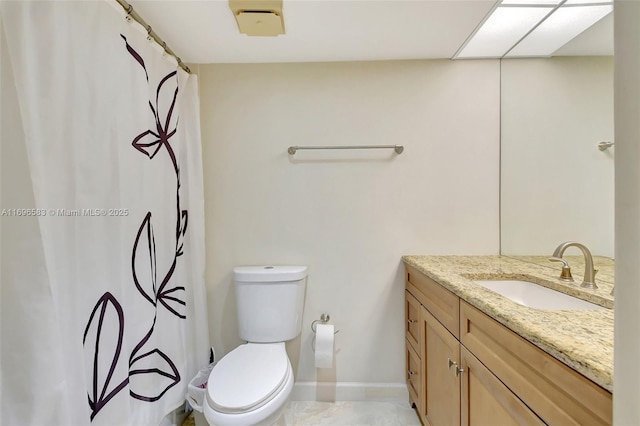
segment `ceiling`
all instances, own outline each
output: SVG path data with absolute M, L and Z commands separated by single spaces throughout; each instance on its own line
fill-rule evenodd
M 226 0 L 172 0 L 168 1 L 146 0 L 129 0 L 135 9 L 183 60 L 190 63 L 241 63 L 347 61 L 451 58 L 476 27 L 493 8 L 496 0 L 284 0 L 283 10 L 286 34 L 275 37 L 249 37 L 240 33 Z M 611 14 L 561 48 L 557 53 L 564 55 L 613 55 L 613 18 Z

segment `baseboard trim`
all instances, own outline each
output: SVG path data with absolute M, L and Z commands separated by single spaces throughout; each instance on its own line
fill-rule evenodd
M 291 400 L 296 401 L 365 401 L 408 402 L 409 398 L 408 390 L 405 383 L 375 383 L 353 382 L 295 382 L 292 393 Z

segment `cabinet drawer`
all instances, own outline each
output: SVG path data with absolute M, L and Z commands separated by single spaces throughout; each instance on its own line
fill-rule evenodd
M 421 273 L 411 266 L 405 265 L 406 269 L 406 278 L 407 288 L 425 308 L 455 336 L 459 339 L 459 297 L 446 289 L 427 276 Z
M 612 423 L 612 397 L 610 393 L 502 325 L 462 300 L 460 305 L 461 315 L 460 341 L 501 381 L 522 400 L 547 424 L 576 425 L 604 425 Z
M 413 348 L 407 340 L 406 349 L 406 364 L 407 368 L 406 375 L 406 379 L 410 396 L 410 401 L 414 403 L 419 413 L 422 413 L 423 400 L 422 402 L 423 394 L 422 386 L 424 381 L 422 371 L 422 362 L 416 351 Z
M 422 334 L 422 328 L 420 325 L 420 311 L 421 307 L 419 302 L 412 294 L 405 290 L 405 324 L 406 338 L 416 352 L 420 355 L 420 349 L 423 341 Z

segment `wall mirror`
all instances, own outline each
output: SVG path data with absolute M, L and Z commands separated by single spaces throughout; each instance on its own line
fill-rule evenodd
M 613 270 L 614 230 L 614 165 L 615 145 L 604 150 L 599 150 L 598 143 L 613 141 L 613 15 L 603 19 L 548 58 L 501 59 L 501 253 L 505 255 L 532 256 L 532 260 L 556 268 L 547 259 L 561 242 L 572 240 L 585 244 L 595 256 L 609 258 Z M 578 249 L 567 249 L 567 255 L 581 255 Z

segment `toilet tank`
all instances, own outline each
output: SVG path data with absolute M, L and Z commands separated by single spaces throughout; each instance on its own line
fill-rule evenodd
M 240 266 L 233 269 L 233 277 L 235 289 L 239 330 L 239 336 L 245 341 L 260 343 L 281 342 L 293 339 L 300 333 L 301 329 L 307 273 L 307 266 Z

